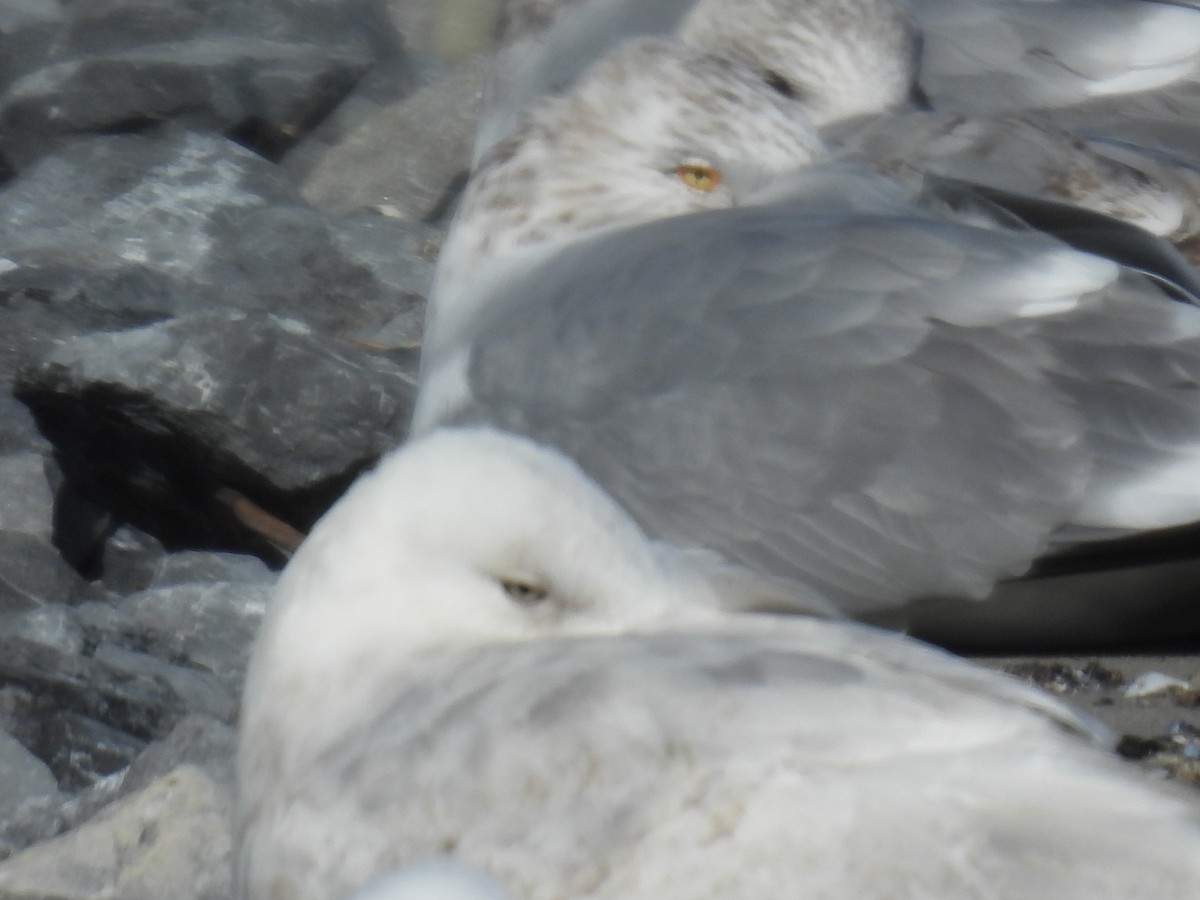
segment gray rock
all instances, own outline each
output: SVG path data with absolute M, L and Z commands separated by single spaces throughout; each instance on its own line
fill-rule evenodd
M 140 592 L 121 601 L 121 608 L 135 623 L 145 650 L 153 655 L 211 673 L 235 696 L 239 695 L 251 644 L 265 609 L 269 589 L 265 584 L 186 584 Z
M 161 588 L 177 585 L 221 582 L 226 583 L 269 586 L 274 583 L 276 576 L 262 561 L 254 557 L 239 554 L 202 551 L 182 551 L 163 556 L 160 567 L 147 587 Z
M 72 608 L 59 604 L 53 604 L 25 611 L 0 616 L 0 635 L 20 638 L 67 655 L 82 655 L 87 642 L 83 628 L 78 622 Z
M 0 390 L 0 453 L 18 453 L 32 451 L 46 455 L 50 449 L 50 445 L 38 432 L 33 418 L 28 409 L 6 390 Z M 14 354 L 4 346 L 17 343 L 18 338 L 16 334 L 8 337 L 0 337 L 0 385 L 5 385 L 8 379 L 3 377 L 3 359 Z
M 198 769 L 187 765 L 114 803 L 80 827 L 0 863 L 0 900 L 112 900 L 164 900 L 228 900 L 231 889 L 231 799 L 226 789 Z
M 0 7 L 0 90 L 16 78 L 35 67 L 49 57 L 52 47 L 66 20 L 66 12 L 60 0 L 6 0 Z
M 228 132 L 268 153 L 281 151 L 321 119 L 374 64 L 381 53 L 396 54 L 399 43 L 384 15 L 369 2 L 295 3 L 279 0 L 250 4 L 227 0 L 185 4 L 148 0 L 94 0 L 57 9 L 45 4 L 31 5 L 24 15 L 9 15 L 8 42 L 0 30 L 0 51 L 11 45 L 15 51 L 0 71 L 0 136 L 0 147 L 11 162 L 21 166 L 68 137 L 90 132 L 114 132 L 177 117 L 214 131 Z
M 237 694 L 214 675 L 208 672 L 169 663 L 152 655 L 109 644 L 103 644 L 95 648 L 93 658 L 116 670 L 157 680 L 168 684 L 189 711 L 205 714 L 230 723 L 236 715 L 237 705 Z
M 449 75 L 421 89 L 397 105 L 380 111 L 329 151 L 308 176 L 303 187 L 304 197 L 315 206 L 337 213 L 366 209 L 412 220 L 429 221 L 443 214 L 470 165 L 474 131 L 486 78 L 487 60 L 478 56 L 455 68 Z
M 67 711 L 59 711 L 49 714 L 41 723 L 39 743 L 34 749 L 47 764 L 64 789 L 73 791 L 94 784 L 103 778 L 127 767 L 145 749 L 146 741 L 136 738 L 126 732 L 90 717 Z
M 397 275 L 356 247 L 360 226 L 340 222 L 306 206 L 283 171 L 228 140 L 190 132 L 169 131 L 153 136 L 114 136 L 84 140 L 42 161 L 0 191 L 0 300 L 0 324 L 23 337 L 11 347 L 0 341 L 0 361 L 9 371 L 37 356 L 53 339 L 90 330 L 113 330 L 152 323 L 170 316 L 216 309 L 268 311 L 304 320 L 327 331 L 346 334 L 386 321 L 416 284 L 428 284 L 428 264 L 415 276 Z M 397 228 L 394 235 L 401 244 L 406 235 Z
M 129 613 L 118 607 L 120 596 L 112 595 L 106 599 L 90 600 L 81 603 L 73 609 L 75 622 L 83 629 L 87 643 L 93 647 L 103 643 L 107 643 L 139 649 L 144 646 L 144 642 L 139 635 L 137 623 Z
M 31 450 L 0 456 L 0 483 L 3 487 L 0 497 L 0 529 L 25 533 L 47 540 L 52 536 L 54 495 L 46 475 L 46 459 L 45 454 Z
M 47 539 L 18 531 L 0 530 L 0 612 L 32 609 L 45 604 L 71 602 L 82 594 L 85 584 L 79 574 L 72 569 Z
M 20 397 L 33 408 L 44 433 L 56 444 L 63 469 L 93 500 L 171 545 L 217 547 L 270 553 L 270 544 L 233 517 L 227 493 L 231 488 L 300 529 L 306 530 L 356 473 L 397 442 L 407 426 L 415 389 L 415 359 L 400 365 L 355 343 L 333 343 L 297 322 L 269 316 L 213 315 L 190 317 L 136 330 L 98 333 L 62 342 L 42 363 L 21 373 L 16 388 Z
M 0 730 L 0 858 L 4 858 L 27 841 L 26 821 L 58 806 L 62 801 L 57 782 L 48 767 L 12 736 Z
M 186 764 L 200 768 L 217 784 L 223 786 L 232 794 L 234 790 L 234 759 L 237 742 L 236 731 L 229 725 L 206 715 L 196 714 L 184 718 L 167 737 L 150 745 L 131 765 L 122 785 L 123 792 L 140 790 L 159 778 Z
M 148 534 L 131 526 L 125 525 L 115 530 L 105 542 L 101 564 L 103 585 L 107 590 L 120 594 L 131 593 L 148 587 L 161 571 L 165 563 L 167 554 L 160 541 Z
M 25 638 L 0 635 L 0 684 L 21 689 L 24 707 L 14 711 L 9 719 L 17 725 L 8 729 L 29 746 L 41 745 L 39 735 L 49 719 L 58 714 L 72 714 L 87 718 L 144 742 L 167 734 L 187 711 L 185 703 L 169 685 L 155 677 L 132 673 L 90 658 L 63 653 Z

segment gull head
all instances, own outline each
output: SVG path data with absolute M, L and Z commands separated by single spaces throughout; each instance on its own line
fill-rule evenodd
M 513 136 L 496 146 L 480 163 L 467 190 L 439 264 L 439 279 L 458 280 L 477 270 L 482 263 L 521 249 L 573 240 L 603 230 L 701 210 L 736 206 L 741 196 L 780 173 L 825 157 L 820 138 L 799 107 L 739 64 L 675 43 L 644 39 L 620 48 L 589 69 L 568 94 L 544 98 L 532 107 Z
M 566 244 L 614 229 L 685 214 L 742 205 L 779 175 L 826 158 L 825 147 L 800 106 L 771 88 L 755 73 L 735 63 L 677 43 L 643 39 L 621 47 L 589 69 L 566 95 L 544 97 L 530 109 L 517 131 L 487 154 L 473 175 L 441 252 L 427 317 L 424 364 L 457 339 L 487 301 L 493 289 L 513 273 L 524 272 Z
M 316 526 L 280 578 L 256 646 L 246 693 L 248 710 L 258 696 L 289 697 L 312 710 L 328 703 L 344 707 L 357 689 L 370 695 L 371 684 L 355 685 L 389 667 L 355 667 L 349 660 L 408 659 L 424 653 L 488 643 L 522 641 L 547 635 L 621 633 L 678 624 L 684 617 L 708 618 L 746 595 L 745 606 L 777 590 L 703 554 L 650 541 L 627 513 L 563 454 L 525 439 L 484 428 L 437 430 L 397 451 L 359 480 Z

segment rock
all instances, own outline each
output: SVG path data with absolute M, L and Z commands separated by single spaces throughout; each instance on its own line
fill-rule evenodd
M 0 485 L 4 485 L 4 493 L 0 503 L 0 530 L 20 532 L 47 540 L 52 536 L 54 495 L 46 475 L 46 458 L 44 454 L 30 450 L 0 456 Z
M 130 593 L 147 588 L 163 568 L 167 554 L 161 542 L 152 536 L 131 526 L 126 525 L 118 528 L 109 536 L 104 546 L 101 567 L 101 578 L 106 589 L 118 594 Z
M 182 551 L 164 556 L 158 569 L 148 587 L 160 588 L 186 584 L 202 584 L 220 582 L 234 584 L 269 586 L 275 582 L 275 574 L 256 558 L 238 554 L 201 551 Z
M 498 0 L 387 0 L 387 10 L 397 29 L 404 35 L 406 44 L 427 68 L 459 61 L 491 47 L 503 4 Z
M 4 89 L 16 78 L 34 68 L 48 57 L 55 40 L 66 20 L 66 11 L 59 0 L 8 0 L 0 6 L 0 90 Z
M 21 853 L 0 864 L 0 900 L 108 900 L 113 897 L 122 900 L 228 900 L 231 888 L 231 800 L 228 792 L 197 768 L 185 766 L 111 805 L 77 829 Z
M 128 792 L 142 789 L 157 779 L 186 764 L 200 768 L 217 784 L 226 788 L 232 796 L 234 789 L 234 758 L 237 742 L 236 733 L 230 725 L 205 715 L 197 714 L 184 718 L 167 737 L 150 745 L 131 765 L 121 790 Z
M 397 217 L 421 221 L 434 221 L 446 212 L 470 166 L 474 132 L 487 71 L 487 60 L 477 56 L 454 69 L 449 75 L 421 89 L 397 105 L 381 110 L 329 151 L 313 169 L 303 185 L 303 195 L 310 203 L 329 212 L 340 213 L 363 209 L 379 211 Z
M 135 624 L 139 640 L 147 653 L 210 673 L 227 688 L 231 696 L 239 696 L 250 646 L 264 612 L 269 591 L 265 584 L 202 583 L 178 585 L 144 591 L 123 599 L 119 605 Z
M 14 850 L 24 845 L 28 838 L 23 828 L 24 821 L 60 804 L 62 799 L 56 780 L 48 767 L 12 736 L 0 730 L 0 859 L 7 857 Z
M 153 136 L 116 136 L 84 140 L 42 161 L 0 192 L 0 323 L 22 338 L 10 345 L 0 341 L 0 371 L 19 368 L 64 334 L 121 329 L 158 322 L 167 317 L 214 310 L 265 311 L 302 320 L 332 334 L 346 334 L 387 321 L 415 290 L 423 292 L 431 277 L 429 261 L 407 251 L 405 245 L 425 240 L 399 224 L 376 224 L 375 245 L 392 241 L 397 252 L 385 263 L 379 252 L 359 246 L 366 228 L 359 222 L 345 222 L 307 207 L 283 172 L 233 143 L 214 136 L 170 130 Z
M 212 131 L 234 134 L 267 154 L 280 152 L 319 121 L 369 70 L 381 52 L 397 53 L 398 36 L 386 37 L 390 24 L 374 4 L 362 2 L 312 3 L 267 2 L 251 4 L 219 0 L 184 5 L 153 0 L 96 0 L 64 5 L 32 4 L 25 15 L 9 15 L 8 41 L 0 41 L 0 51 L 11 45 L 17 51 L 0 70 L 0 151 L 18 168 L 70 137 L 81 134 L 130 130 L 177 117 Z
M 402 366 L 357 344 L 333 344 L 299 323 L 270 316 L 197 315 L 135 330 L 97 333 L 60 343 L 44 361 L 20 373 L 16 389 L 56 447 L 66 476 L 95 502 L 170 545 L 271 552 L 269 543 L 249 529 L 231 513 L 230 488 L 304 531 L 359 471 L 397 442 L 406 428 L 415 391 L 414 362 Z
M 74 791 L 93 784 L 102 778 L 124 769 L 142 752 L 147 743 L 123 731 L 90 717 L 67 711 L 58 711 L 46 716 L 41 723 L 39 744 L 33 749 L 47 764 L 64 789 Z
M 47 454 L 50 449 L 49 443 L 38 433 L 33 419 L 28 409 L 4 389 L 0 394 L 0 453 L 8 454 L 34 451 L 40 454 Z M 0 361 L 6 358 L 15 358 L 17 352 L 14 345 L 24 337 L 17 334 L 0 335 Z M 3 377 L 4 367 L 0 364 L 0 385 L 5 385 L 11 379 Z
M 238 704 L 236 692 L 211 673 L 193 668 L 172 664 L 148 654 L 109 644 L 103 644 L 95 648 L 93 655 L 94 659 L 119 671 L 160 681 L 170 686 L 187 710 L 205 714 L 232 723 Z
M 71 608 L 60 604 L 53 604 L 0 617 L 0 635 L 19 638 L 51 649 L 62 654 L 81 655 L 87 643 L 86 637 Z
M 47 603 L 69 603 L 82 594 L 85 584 L 79 574 L 70 567 L 48 540 L 19 531 L 0 530 L 0 612 L 32 609 Z
M 29 746 L 40 744 L 40 730 L 51 715 L 69 713 L 91 719 L 143 741 L 166 735 L 187 711 L 184 702 L 170 686 L 156 678 L 132 673 L 90 658 L 63 653 L 25 638 L 0 635 L 0 684 L 18 687 L 24 691 L 27 705 L 13 715 L 20 730 L 9 729 Z

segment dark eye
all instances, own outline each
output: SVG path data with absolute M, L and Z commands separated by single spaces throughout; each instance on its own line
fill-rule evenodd
M 501 582 L 504 590 L 515 603 L 527 606 L 535 605 L 546 598 L 547 594 L 546 590 L 536 585 L 524 582 L 505 580 Z
M 786 98 L 793 99 L 797 98 L 797 93 L 794 87 L 782 76 L 778 73 L 772 70 L 767 70 L 764 74 L 764 80 L 766 84 L 778 93 Z

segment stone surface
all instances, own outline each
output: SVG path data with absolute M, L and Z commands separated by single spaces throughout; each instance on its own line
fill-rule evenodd
M 83 653 L 87 643 L 83 629 L 79 624 L 72 608 L 59 604 L 54 604 L 0 616 L 0 635 L 15 637 L 70 655 Z
M 178 697 L 186 709 L 209 715 L 225 722 L 231 722 L 235 716 L 238 704 L 236 691 L 229 684 L 210 672 L 183 665 L 174 665 L 152 655 L 109 644 L 102 644 L 93 651 L 92 658 L 119 671 L 160 681 L 168 685 Z
M 487 71 L 486 57 L 476 57 L 393 107 L 381 110 L 329 151 L 308 176 L 303 186 L 304 197 L 320 208 L 337 214 L 366 208 L 405 218 L 426 221 L 437 219 L 445 213 L 470 165 L 474 131 Z
M 251 4 L 228 0 L 213 0 L 184 4 L 150 0 L 100 0 L 63 4 L 22 0 L 0 20 L 0 153 L 16 168 L 82 133 L 128 131 L 173 118 L 216 132 L 234 134 L 268 155 L 282 151 L 319 122 L 374 65 L 399 54 L 400 39 L 376 3 L 356 1 L 309 3 L 272 0 Z
M 46 459 L 44 454 L 30 450 L 0 456 L 0 483 L 3 487 L 3 492 L 0 496 L 0 530 L 22 532 L 48 540 L 52 536 L 54 495 L 46 473 Z
M 121 608 L 136 624 L 139 640 L 148 652 L 156 656 L 190 666 L 213 675 L 235 696 L 239 696 L 250 645 L 266 606 L 269 590 L 265 584 L 217 583 L 177 585 L 140 592 L 122 600 Z
M 15 711 L 12 717 L 22 731 L 9 729 L 29 747 L 40 743 L 40 731 L 54 713 L 71 713 L 86 717 L 124 732 L 142 741 L 166 735 L 184 713 L 183 701 L 170 686 L 154 677 L 131 673 L 88 657 L 64 653 L 25 638 L 0 635 L 0 684 L 20 687 L 26 694 L 26 708 Z
M 228 900 L 230 895 L 231 801 L 228 791 L 195 767 L 185 766 L 109 806 L 79 828 L 16 855 L 0 865 L 0 900 L 164 900 Z
M 234 787 L 234 757 L 236 749 L 236 733 L 230 724 L 201 714 L 195 714 L 184 718 L 166 738 L 151 745 L 131 766 L 124 780 L 121 790 L 128 792 L 142 789 L 157 779 L 186 764 L 202 769 L 216 784 L 224 787 L 232 794 Z
M 148 587 L 163 568 L 167 554 L 160 541 L 145 532 L 128 525 L 124 525 L 116 529 L 105 542 L 101 562 L 101 577 L 105 588 L 119 594 L 131 593 Z
M 24 843 L 19 824 L 34 813 L 56 806 L 62 801 L 58 785 L 49 768 L 18 741 L 0 730 L 0 860 Z
M 402 438 L 411 409 L 416 377 L 407 368 L 352 342 L 331 343 L 300 323 L 271 316 L 211 315 L 189 317 L 123 332 L 100 332 L 60 343 L 44 362 L 23 371 L 16 390 L 34 411 L 43 431 L 55 442 L 66 475 L 94 501 L 170 545 L 269 551 L 265 541 L 234 517 L 224 491 L 231 489 L 305 530 L 354 475 Z
M 48 540 L 20 531 L 0 530 L 0 612 L 30 609 L 49 603 L 71 603 L 81 595 L 84 584 L 78 573 L 73 570 Z

